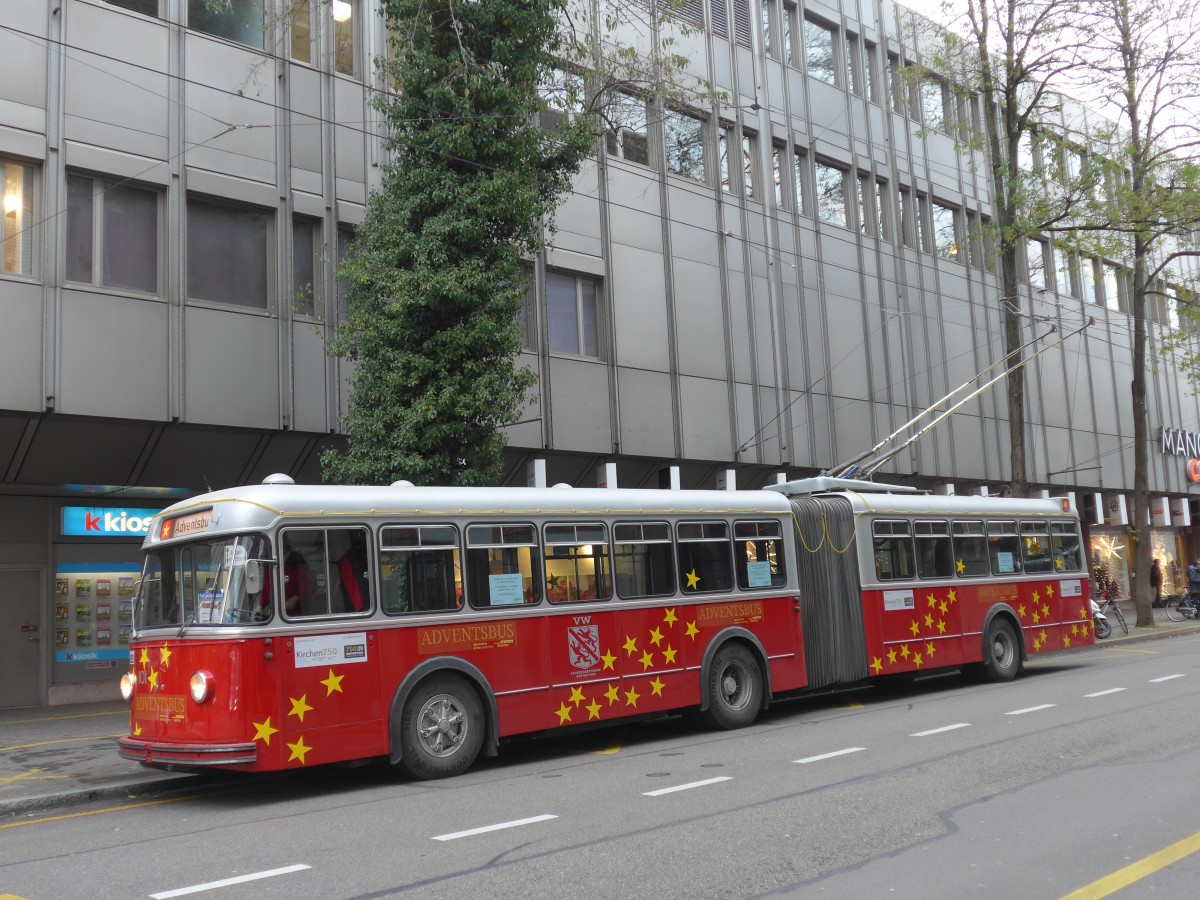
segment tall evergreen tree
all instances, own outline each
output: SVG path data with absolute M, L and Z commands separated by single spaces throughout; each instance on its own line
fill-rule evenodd
M 595 127 L 588 116 L 561 117 L 552 130 L 538 126 L 538 113 L 547 107 L 538 85 L 553 83 L 557 59 L 578 55 L 557 25 L 568 0 L 388 0 L 385 12 L 392 40 L 387 73 L 399 92 L 382 99 L 390 158 L 381 187 L 374 193 L 341 275 L 348 283 L 348 314 L 332 350 L 355 363 L 348 413 L 342 424 L 350 439 L 347 452 L 330 451 L 322 458 L 325 479 L 345 483 L 386 483 L 401 477 L 422 484 L 486 484 L 498 479 L 505 440 L 499 428 L 517 420 L 533 376 L 517 364 L 522 342 L 519 314 L 526 287 L 521 258 L 539 249 L 543 227 L 585 156 L 595 149 Z

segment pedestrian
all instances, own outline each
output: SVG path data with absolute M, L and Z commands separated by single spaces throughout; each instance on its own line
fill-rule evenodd
M 1163 574 L 1161 568 L 1160 559 L 1154 558 L 1150 574 L 1151 585 L 1154 592 L 1153 608 L 1162 608 L 1163 604 L 1162 591 Z
M 1188 585 L 1189 600 L 1194 600 L 1200 593 L 1200 558 L 1187 567 L 1186 574 Z

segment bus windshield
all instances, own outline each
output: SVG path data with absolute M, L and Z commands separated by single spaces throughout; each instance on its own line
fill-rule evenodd
M 264 587 L 256 594 L 247 593 L 245 583 L 245 563 L 251 559 L 263 561 L 269 554 L 269 544 L 262 535 L 241 535 L 210 541 L 198 541 L 150 550 L 147 555 L 136 605 L 136 625 L 138 630 L 171 626 L 237 624 L 264 621 L 271 616 L 270 593 L 264 569 Z

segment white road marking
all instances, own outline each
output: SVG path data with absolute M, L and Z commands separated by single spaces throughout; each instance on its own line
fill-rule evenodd
M 655 797 L 679 791 L 695 788 L 726 781 L 732 780 L 731 776 L 722 776 L 713 778 L 656 790 L 642 793 L 644 796 Z
M 1126 689 L 1121 687 L 1115 687 L 1117 688 L 1112 688 L 1085 695 L 1085 698 L 1092 698 L 1099 697 L 1123 691 Z
M 844 749 L 796 760 L 794 762 L 800 764 L 805 764 L 824 760 L 865 750 L 867 748 L 859 747 L 852 747 Z
M 1031 707 L 1008 712 L 1006 715 L 1014 716 L 1042 710 L 1052 708 L 1057 704 L 1042 704 Z
M 201 892 L 238 884 L 305 870 L 312 868 L 304 863 L 230 878 L 162 892 L 149 895 L 154 900 L 162 900 Z
M 911 737 L 922 737 L 945 732 L 962 728 L 969 727 L 971 723 L 959 723 L 912 734 Z
M 1179 678 L 1185 677 L 1184 673 L 1179 673 L 1152 679 L 1151 679 L 1149 683 L 1156 683 L 1163 682 Z
M 480 827 L 433 837 L 432 840 L 447 841 L 481 834 L 556 819 L 557 815 L 547 814 Z

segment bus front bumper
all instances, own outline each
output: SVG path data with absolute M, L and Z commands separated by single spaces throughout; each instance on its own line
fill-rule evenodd
M 124 737 L 118 740 L 120 756 L 151 766 L 184 766 L 191 767 L 245 765 L 253 765 L 257 760 L 257 748 L 255 743 L 217 745 L 172 743 L 148 741 L 130 737 Z

